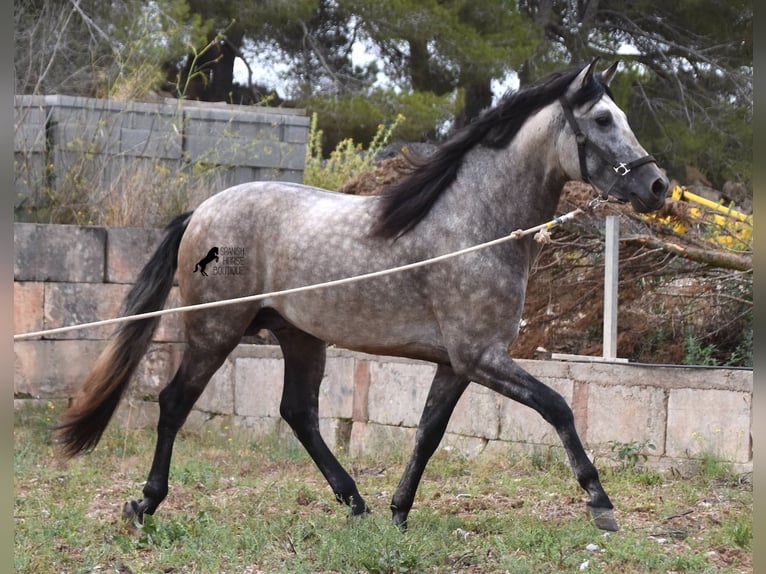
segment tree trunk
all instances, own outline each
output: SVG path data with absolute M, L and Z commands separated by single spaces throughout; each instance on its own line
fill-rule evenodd
M 491 86 L 491 79 L 487 79 L 470 81 L 464 85 L 465 93 L 465 100 L 463 108 L 455 120 L 455 127 L 458 129 L 468 125 L 474 119 L 485 109 L 491 106 L 493 97 Z

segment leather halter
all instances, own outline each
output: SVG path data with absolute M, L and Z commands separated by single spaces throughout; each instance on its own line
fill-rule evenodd
M 652 155 L 648 155 L 627 163 L 623 162 L 617 162 L 612 155 L 588 138 L 580 128 L 574 116 L 571 104 L 565 96 L 559 98 L 565 117 L 574 132 L 578 148 L 578 153 L 581 173 L 583 181 L 587 183 L 591 183 L 586 164 L 586 150 L 588 146 L 600 157 L 608 164 L 610 164 L 616 174 L 621 177 L 625 176 L 634 169 L 648 163 L 656 163 L 656 159 Z M 605 198 L 614 186 L 614 182 L 608 191 L 602 192 L 602 196 Z

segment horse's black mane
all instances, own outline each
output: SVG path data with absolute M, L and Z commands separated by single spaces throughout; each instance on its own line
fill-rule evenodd
M 455 180 L 463 157 L 470 149 L 479 144 L 492 148 L 501 148 L 508 145 L 530 114 L 559 98 L 583 68 L 574 68 L 554 73 L 536 84 L 506 94 L 495 107 L 485 110 L 477 119 L 439 146 L 434 153 L 423 158 L 417 158 L 410 154 L 405 155 L 410 165 L 404 177 L 384 190 L 380 198 L 378 218 L 371 232 L 373 236 L 388 238 L 400 236 L 411 229 L 426 216 L 440 195 Z M 606 93 L 611 96 L 608 87 L 597 78 L 580 88 L 571 101 L 573 107 L 592 100 Z

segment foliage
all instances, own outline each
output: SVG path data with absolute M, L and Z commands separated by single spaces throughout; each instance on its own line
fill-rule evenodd
M 531 80 L 567 60 L 579 62 L 596 55 L 611 61 L 618 52 L 629 74 L 622 80 L 621 92 L 629 85 L 630 101 L 621 100 L 640 139 L 674 177 L 682 178 L 686 165 L 696 166 L 718 189 L 728 180 L 751 184 L 751 164 L 752 150 L 752 0 L 740 0 L 728 3 L 685 1 L 672 3 L 649 1 L 625 3 L 615 10 L 609 2 L 591 3 L 574 3 L 558 0 L 544 3 L 530 0 L 520 3 L 522 12 L 543 27 L 548 43 L 526 63 L 522 80 Z M 551 59 L 551 54 L 559 54 L 563 59 Z
M 455 113 L 456 101 L 451 95 L 439 96 L 429 92 L 395 92 L 391 90 L 376 90 L 369 94 L 363 95 L 346 95 L 331 99 L 315 97 L 300 101 L 300 105 L 318 116 L 318 127 L 322 132 L 324 150 L 333 149 L 344 140 L 350 139 L 356 142 L 370 141 L 379 129 L 379 122 L 396 125 L 396 130 L 390 136 L 402 141 L 419 141 L 435 134 L 438 126 L 443 125 L 451 119 Z M 400 116 L 408 118 L 405 123 L 396 119 Z
M 613 440 L 608 443 L 611 451 L 616 454 L 619 461 L 623 469 L 636 469 L 640 461 L 647 462 L 648 456 L 644 450 L 655 450 L 655 445 L 647 439 L 641 442 L 633 441 L 627 443 Z
M 319 112 L 329 149 L 348 136 L 364 142 L 374 131 L 367 118 L 390 122 L 398 112 L 410 117 L 413 140 L 444 135 L 424 115 L 422 125 L 411 109 L 398 109 L 407 103 L 392 99 L 387 111 L 377 102 L 375 113 L 364 117 L 359 99 L 376 99 L 377 93 L 410 94 L 416 98 L 452 98 L 449 122 L 460 128 L 493 102 L 493 82 L 518 79 L 523 85 L 571 63 L 584 63 L 595 55 L 611 61 L 618 53 L 625 65 L 614 89 L 640 138 L 671 175 L 682 180 L 687 166 L 693 166 L 719 189 L 729 180 L 751 187 L 752 127 L 752 0 L 663 2 L 646 0 L 613 6 L 611 2 L 583 2 L 525 0 L 515 3 L 493 0 L 383 3 L 371 0 L 311 0 L 247 3 L 193 0 L 162 0 L 145 4 L 136 0 L 82 1 L 72 4 L 41 0 L 15 3 L 16 50 L 14 58 L 17 93 L 109 94 L 124 98 L 140 97 L 161 86 L 163 75 L 171 80 L 168 87 L 177 95 L 176 77 L 196 59 L 192 47 L 212 43 L 215 48 L 204 63 L 206 88 L 194 96 L 229 100 L 249 90 L 249 103 L 278 86 L 260 86 L 257 65 L 281 69 L 285 96 L 292 106 L 311 101 L 310 110 Z M 248 67 L 247 86 L 235 85 L 235 59 Z M 365 62 L 353 59 L 360 46 L 372 57 Z M 332 122 L 343 128 L 332 134 Z
M 684 364 L 690 365 L 715 366 L 718 362 L 715 357 L 718 348 L 713 344 L 704 344 L 698 340 L 693 331 L 689 330 L 686 336 L 686 355 L 684 359 Z
M 191 13 L 185 0 L 160 0 L 147 4 L 138 0 L 115 0 L 108 2 L 83 0 L 73 5 L 52 0 L 41 0 L 37 2 L 14 2 L 15 38 L 14 66 L 15 90 L 16 94 L 65 94 L 124 99 L 140 98 L 163 86 L 165 75 L 165 61 L 179 57 L 189 46 L 202 44 L 208 29 L 197 15 Z
M 326 159 L 324 158 L 322 142 L 323 138 L 323 132 L 318 126 L 318 117 L 316 113 L 312 117 L 307 147 L 306 163 L 304 173 L 304 183 L 331 190 L 337 190 L 344 182 L 362 173 L 372 171 L 375 167 L 377 157 L 382 148 L 388 144 L 392 135 L 405 120 L 404 116 L 400 115 L 388 126 L 378 124 L 377 129 L 366 150 L 361 143 L 355 143 L 353 138 L 347 138 L 339 142 Z

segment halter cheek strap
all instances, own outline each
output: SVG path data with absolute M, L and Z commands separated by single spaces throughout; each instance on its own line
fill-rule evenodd
M 648 163 L 656 163 L 655 158 L 651 155 L 647 155 L 630 162 L 616 162 L 612 156 L 606 151 L 588 138 L 580 128 L 574 116 L 571 104 L 563 95 L 559 100 L 562 106 L 566 120 L 574 132 L 578 150 L 578 154 L 581 174 L 584 181 L 588 183 L 592 183 L 587 169 L 586 156 L 586 151 L 588 146 L 600 157 L 608 164 L 610 164 L 615 173 L 621 177 L 626 175 L 634 169 Z M 614 184 L 607 191 L 603 193 L 604 197 L 609 193 Z

